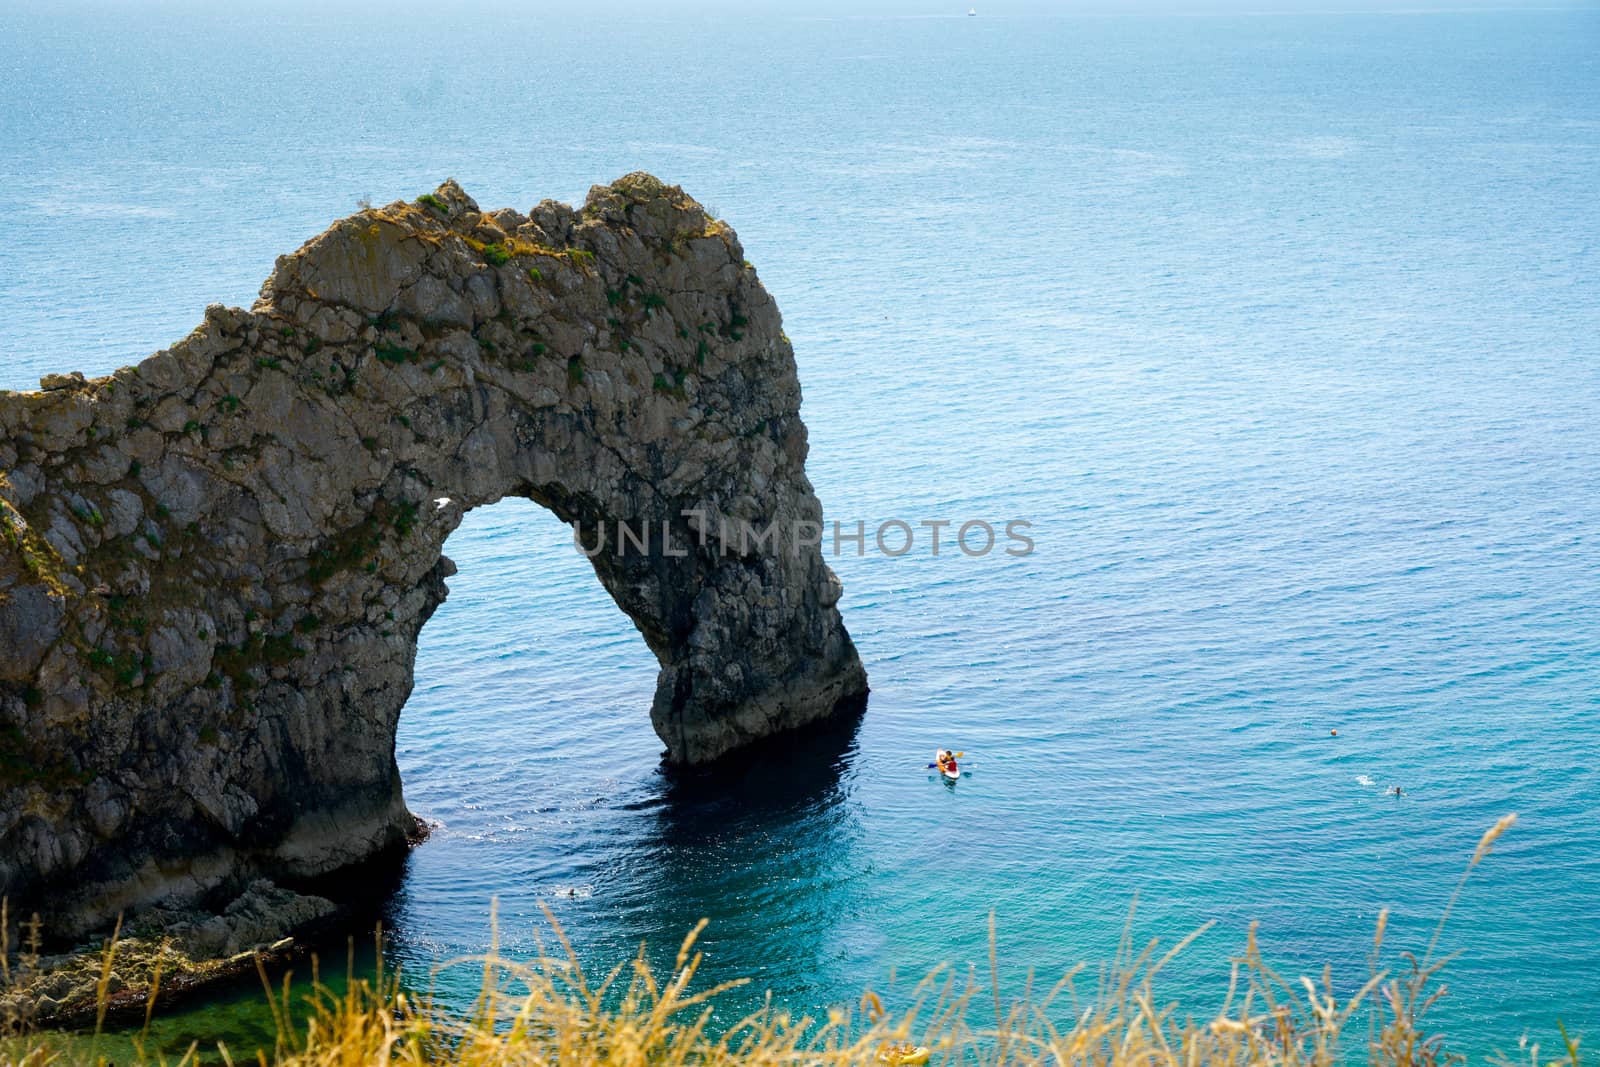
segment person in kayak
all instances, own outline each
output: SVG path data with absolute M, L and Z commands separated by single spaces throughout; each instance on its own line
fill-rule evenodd
M 951 774 L 958 773 L 958 766 L 956 758 L 953 752 L 947 749 L 940 749 L 936 757 L 939 770 L 943 773 Z

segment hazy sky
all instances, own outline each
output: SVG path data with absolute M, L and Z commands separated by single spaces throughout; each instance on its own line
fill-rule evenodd
M 30 0 L 0 0 L 0 18 L 6 10 L 36 13 L 90 9 L 223 12 L 268 17 L 274 12 L 345 14 L 387 18 L 411 17 L 454 18 L 511 14 L 587 18 L 630 17 L 668 18 L 689 15 L 962 17 L 974 5 L 982 18 L 1027 15 L 1209 14 L 1342 12 L 1349 11 L 1398 13 L 1450 10 L 1600 9 L 1600 0 L 258 0 Z

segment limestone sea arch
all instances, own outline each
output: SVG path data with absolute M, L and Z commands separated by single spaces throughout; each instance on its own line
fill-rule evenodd
M 828 716 L 866 693 L 866 675 L 836 607 L 841 587 L 816 546 L 796 537 L 750 538 L 744 530 L 801 530 L 823 518 L 804 466 L 808 446 L 794 358 L 776 308 L 730 230 L 677 188 L 639 173 L 593 189 L 581 210 L 547 200 L 529 211 L 483 211 L 453 182 L 415 201 L 360 211 L 280 260 L 251 310 L 213 307 L 183 341 L 107 378 L 50 375 L 36 392 L 0 393 L 0 891 L 19 909 L 42 907 L 70 931 L 165 897 L 197 897 L 248 877 L 313 877 L 396 846 L 411 827 L 394 758 L 395 724 L 412 687 L 416 643 L 454 568 L 441 549 L 467 510 L 514 495 L 532 499 L 585 531 L 651 531 L 647 547 L 595 551 L 594 571 L 661 663 L 651 720 L 673 762 L 696 764 Z

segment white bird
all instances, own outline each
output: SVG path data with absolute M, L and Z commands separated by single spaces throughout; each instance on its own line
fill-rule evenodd
M 451 503 L 451 498 L 445 497 L 435 499 L 436 510 L 442 510 Z

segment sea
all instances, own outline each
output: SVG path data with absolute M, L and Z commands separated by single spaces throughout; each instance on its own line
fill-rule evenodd
M 1425 948 L 1484 831 L 1509 812 L 1520 818 L 1471 872 L 1437 950 L 1455 954 L 1430 1023 L 1475 1061 L 1568 1031 L 1600 1037 L 1600 8 L 1123 14 L 929 11 L 928 17 L 583 12 L 518 8 L 102 4 L 5 4 L 0 40 L 0 388 L 29 388 L 45 371 L 111 372 L 183 337 L 212 301 L 249 306 L 275 260 L 362 204 L 414 198 L 453 176 L 486 208 L 582 199 L 590 186 L 642 169 L 682 186 L 733 227 L 783 313 L 804 388 L 810 479 L 845 540 L 823 542 L 873 688 L 863 717 L 711 778 L 668 773 L 648 717 L 657 664 L 554 517 L 522 499 L 474 510 L 446 547 L 461 570 L 424 633 L 396 747 L 410 807 L 435 827 L 394 883 L 372 887 L 391 967 L 467 1007 L 480 972 L 440 964 L 490 947 L 524 960 L 552 947 L 556 921 L 583 963 L 600 973 L 640 952 L 660 967 L 701 918 L 702 982 L 750 978 L 717 1009 L 721 1025 L 764 998 L 814 1016 L 872 989 L 897 1006 L 936 964 L 987 982 L 991 932 L 1008 992 L 1085 964 L 1084 993 L 1127 935 L 1138 950 L 1212 925 L 1166 969 L 1156 989 L 1198 1020 L 1217 1012 L 1253 922 L 1264 958 L 1289 979 L 1330 971 L 1342 996 L 1367 979 L 1379 912 L 1390 912 L 1379 968 Z M 246 1049 L 271 1023 L 260 990 L 246 987 L 191 1004 L 156 1023 L 163 1048 L 222 1037 Z M 952 539 L 972 521 L 1002 532 L 994 551 L 968 555 Z M 962 751 L 966 777 L 947 785 L 926 767 L 940 746 Z M 873 534 L 895 520 L 913 529 L 910 552 L 882 552 Z M 1010 521 L 1024 522 L 1033 551 L 1007 555 Z

